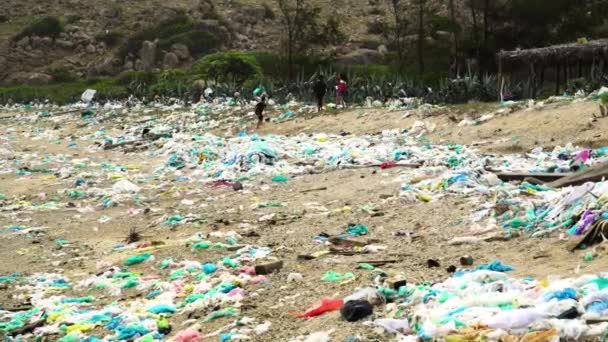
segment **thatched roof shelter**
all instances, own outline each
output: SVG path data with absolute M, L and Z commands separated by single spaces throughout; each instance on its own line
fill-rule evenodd
M 535 63 L 549 65 L 553 65 L 578 62 L 591 63 L 595 60 L 599 59 L 608 58 L 608 39 L 601 39 L 580 43 L 572 43 L 539 48 L 509 51 L 502 51 L 497 54 L 497 59 L 505 65 L 511 65 L 517 63 L 523 63 L 528 64 Z
M 515 68 L 515 66 L 527 65 L 529 68 L 529 81 L 532 85 L 530 88 L 530 96 L 535 97 L 538 89 L 541 88 L 544 81 L 544 74 L 545 68 L 555 69 L 556 79 L 555 93 L 559 94 L 560 86 L 564 81 L 567 86 L 569 80 L 573 78 L 575 72 L 573 68 L 578 66 L 578 77 L 582 77 L 586 68 L 592 79 L 596 73 L 603 74 L 605 65 L 608 64 L 608 39 L 603 39 L 587 41 L 583 37 L 579 42 L 538 48 L 508 51 L 501 51 L 496 54 L 498 64 L 499 82 L 499 87 L 502 100 L 502 92 L 504 80 L 503 73 L 506 70 Z

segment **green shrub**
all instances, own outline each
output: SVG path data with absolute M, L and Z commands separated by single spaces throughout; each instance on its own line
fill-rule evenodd
M 382 21 L 378 20 L 374 20 L 367 23 L 367 33 L 371 34 L 380 35 L 384 34 L 386 30 L 386 24 Z
M 333 16 L 328 18 L 327 22 L 323 26 L 320 39 L 321 41 L 330 45 L 339 45 L 344 43 L 347 39 L 346 35 L 341 29 L 341 23 Z
M 73 74 L 70 70 L 65 67 L 57 67 L 49 69 L 47 73 L 52 76 L 55 83 L 61 83 L 72 82 L 76 81 L 77 78 L 75 74 Z
M 354 76 L 359 78 L 376 77 L 390 77 L 395 74 L 394 70 L 390 66 L 386 65 L 374 64 L 367 65 L 354 65 L 350 67 Z
M 180 98 L 186 97 L 190 92 L 192 88 L 192 82 L 189 74 L 187 74 L 184 70 L 178 69 L 169 69 L 160 73 L 157 82 L 151 85 L 147 90 L 148 93 L 151 97 L 156 95 Z
M 193 67 L 193 71 L 198 75 L 206 79 L 218 82 L 236 82 L 240 84 L 248 80 L 261 77 L 262 73 L 262 69 L 254 57 L 248 54 L 232 51 L 212 54 L 204 57 L 196 62 Z
M 119 55 L 124 58 L 128 54 L 136 55 L 145 40 L 152 41 L 159 38 L 159 45 L 161 49 L 169 49 L 173 44 L 180 43 L 187 46 L 192 54 L 196 56 L 209 53 L 215 51 L 221 44 L 220 40 L 214 35 L 206 30 L 198 23 L 191 21 L 186 14 L 181 14 L 173 18 L 160 23 L 156 26 L 146 29 L 129 38 L 120 50 Z
M 383 42 L 379 40 L 373 39 L 362 39 L 360 43 L 361 48 L 370 49 L 376 50 L 379 46 L 383 44 Z
M 194 26 L 186 15 L 179 15 L 175 17 L 164 21 L 155 26 L 145 29 L 131 37 L 127 41 L 120 51 L 121 56 L 123 57 L 129 54 L 137 54 L 144 41 L 149 40 L 151 41 L 157 38 L 164 39 L 189 31 Z
M 15 37 L 15 40 L 18 40 L 24 37 L 29 36 L 49 37 L 54 38 L 58 37 L 60 33 L 62 33 L 64 28 L 63 24 L 59 18 L 54 17 L 50 16 L 45 17 L 36 19 L 30 24 L 20 33 Z
M 135 83 L 138 84 L 151 84 L 155 83 L 158 77 L 154 72 L 144 71 L 126 71 L 118 75 L 115 81 L 116 85 L 129 86 Z
M 97 42 L 101 42 L 105 43 L 107 47 L 112 47 L 116 46 L 123 40 L 124 36 L 125 35 L 120 32 L 112 31 L 108 32 L 103 32 L 96 34 L 94 38 Z
M 261 67 L 263 75 L 266 77 L 277 80 L 282 80 L 286 78 L 288 74 L 288 61 L 286 56 L 267 51 L 253 51 L 249 52 L 243 52 L 243 54 L 253 57 Z M 301 54 L 296 54 L 293 58 L 295 66 L 296 64 L 298 74 L 310 75 L 315 73 L 321 68 L 326 68 L 331 64 L 329 60 L 321 58 L 317 56 L 310 56 Z
M 444 31 L 454 33 L 460 33 L 461 29 L 460 25 L 456 22 L 452 21 L 451 18 L 443 16 L 434 15 L 429 19 L 429 23 L 432 32 L 439 31 Z
M 0 103 L 7 103 L 9 100 L 17 103 L 28 103 L 36 101 L 49 100 L 54 103 L 61 105 L 78 101 L 85 90 L 91 88 L 97 90 L 96 99 L 102 101 L 110 99 L 124 99 L 130 95 L 126 87 L 115 85 L 112 79 L 101 79 L 91 84 L 83 81 L 79 82 L 51 84 L 52 85 L 30 86 L 20 86 L 0 87 Z
M 178 34 L 165 39 L 160 40 L 159 44 L 162 49 L 169 49 L 174 44 L 180 43 L 188 46 L 189 50 L 192 55 L 197 56 L 214 52 L 221 44 L 217 37 L 210 33 L 200 28 L 195 28 L 190 31 Z

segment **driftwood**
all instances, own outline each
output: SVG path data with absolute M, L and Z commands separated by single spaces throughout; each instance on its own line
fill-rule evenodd
M 351 169 L 368 168 L 372 168 L 379 167 L 382 165 L 380 164 L 372 164 L 368 165 L 350 165 L 342 166 L 343 169 Z M 393 166 L 390 168 L 395 167 L 416 168 L 422 167 L 422 163 L 397 163 Z
M 108 150 L 117 148 L 119 147 L 128 146 L 140 143 L 146 141 L 143 139 L 139 139 L 141 140 L 137 140 L 124 142 L 113 144 L 108 144 L 104 146 L 104 150 Z
M 501 172 L 495 173 L 499 179 L 506 182 L 513 181 L 519 181 L 529 179 L 535 179 L 541 182 L 548 182 L 555 181 L 564 177 L 573 175 L 573 173 L 519 173 Z
M 546 184 L 546 185 L 550 187 L 557 188 L 569 186 L 574 186 L 583 184 L 587 182 L 596 182 L 600 181 L 605 178 L 608 178 L 608 162 L 596 165 L 585 170 L 568 176 Z
M 577 173 L 515 173 L 497 172 L 496 174 L 498 178 L 504 181 L 526 180 L 536 184 L 543 184 L 549 187 L 558 188 L 569 186 L 574 186 L 583 184 L 587 182 L 597 182 L 608 177 L 608 162 L 599 164 Z
M 584 234 L 572 240 L 568 243 L 567 248 L 571 252 L 583 245 L 586 246 L 591 246 L 598 243 L 603 243 L 604 239 L 608 239 L 608 220 L 599 220 L 590 227 L 587 230 Z
M 327 190 L 327 187 L 318 187 L 320 188 L 316 188 L 308 189 L 300 191 L 302 193 L 307 193 L 311 192 L 322 191 Z
M 364 261 L 366 260 L 360 261 L 358 262 L 361 263 L 365 263 L 371 265 L 375 267 L 382 266 L 388 264 L 395 263 L 399 262 L 399 260 L 393 259 L 390 259 L 386 260 L 370 260 Z

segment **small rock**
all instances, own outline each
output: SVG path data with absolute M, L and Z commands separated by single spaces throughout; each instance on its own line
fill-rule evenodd
M 233 183 L 233 190 L 238 191 L 239 191 L 243 190 L 243 186 L 241 182 L 237 181 Z
M 16 46 L 20 48 L 24 49 L 28 46 L 30 46 L 30 39 L 29 37 L 25 37 L 17 41 Z
M 156 43 L 149 41 L 144 41 L 140 50 L 139 54 L 141 62 L 141 66 L 142 70 L 150 70 L 154 67 L 156 63 L 157 47 Z
M 42 37 L 39 43 L 41 47 L 51 47 L 53 44 L 53 39 L 52 39 L 49 37 Z
M 279 270 L 283 267 L 283 261 L 277 261 L 270 263 L 266 264 L 258 265 L 255 266 L 255 271 L 257 275 L 264 275 L 272 273 Z
M 176 68 L 179 64 L 179 57 L 174 53 L 170 52 L 165 54 L 163 61 L 163 65 L 165 69 Z
M 96 49 L 94 45 L 93 44 L 89 44 L 85 49 L 86 52 L 90 54 L 94 54 L 96 51 Z
M 288 278 L 287 276 L 287 281 L 290 282 L 299 282 L 303 281 L 303 275 L 299 273 L 289 273 Z
M 173 44 L 171 47 L 171 52 L 172 52 L 181 60 L 187 60 L 191 57 L 189 49 L 185 44 Z
M 41 46 L 41 38 L 37 36 L 34 36 L 30 37 L 31 46 L 35 49 L 40 48 Z
M 57 40 L 55 43 L 57 47 L 64 49 L 73 49 L 74 45 L 74 43 L 70 41 L 66 40 Z

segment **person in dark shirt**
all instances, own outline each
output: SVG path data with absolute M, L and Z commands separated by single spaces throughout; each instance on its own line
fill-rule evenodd
M 263 113 L 266 107 L 266 96 L 262 95 L 260 100 L 256 105 L 255 109 L 255 113 L 258 119 L 257 127 L 255 128 L 259 128 L 263 123 L 264 119 Z
M 325 81 L 322 75 L 319 75 L 316 81 L 313 86 L 313 90 L 317 101 L 318 112 L 321 112 L 323 107 L 323 101 L 327 91 L 327 86 Z

